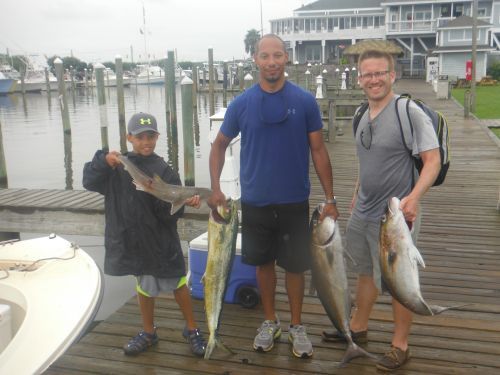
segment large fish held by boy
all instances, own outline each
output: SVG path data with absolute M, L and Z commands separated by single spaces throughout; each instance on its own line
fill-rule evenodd
M 124 155 L 118 155 L 118 158 L 123 165 L 125 169 L 131 176 L 138 189 L 149 193 L 161 200 L 171 203 L 171 215 L 175 214 L 184 204 L 185 200 L 195 195 L 199 196 L 201 200 L 205 200 L 211 195 L 212 191 L 207 188 L 189 187 L 178 185 L 169 184 L 162 180 L 158 175 L 154 175 L 152 178 L 148 176 L 143 172 L 132 162 Z
M 425 268 L 424 261 L 419 251 L 415 246 L 412 239 L 410 230 L 405 220 L 403 213 L 400 208 L 400 201 L 396 196 L 389 200 L 388 207 L 381 224 L 379 243 L 381 276 L 386 287 L 394 298 L 408 309 L 413 312 L 420 315 L 435 315 L 452 308 L 464 307 L 465 305 L 450 307 L 443 307 L 435 305 L 430 305 L 423 299 L 420 288 L 418 268 L 418 264 Z
M 319 298 L 329 318 L 337 330 L 345 336 L 348 347 L 339 365 L 343 366 L 355 357 L 366 356 L 376 360 L 376 357 L 355 344 L 352 338 L 349 324 L 350 320 L 351 305 L 344 253 L 340 231 L 338 223 L 331 217 L 327 216 L 320 223 L 319 218 L 325 204 L 320 204 L 313 213 L 310 224 L 311 230 L 311 272 L 314 284 Z
M 219 207 L 215 210 L 211 210 L 208 225 L 208 252 L 206 269 L 202 280 L 204 288 L 205 311 L 209 333 L 209 337 L 204 358 L 209 359 L 216 346 L 220 347 L 233 354 L 233 352 L 223 344 L 218 334 L 218 330 L 220 323 L 220 316 L 222 309 L 224 297 L 236 249 L 236 241 L 238 230 L 238 213 L 236 201 L 230 201 L 227 207 Z

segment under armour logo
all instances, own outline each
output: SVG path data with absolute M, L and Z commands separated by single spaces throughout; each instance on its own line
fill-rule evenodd
M 141 118 L 140 120 L 140 124 L 143 125 L 147 124 L 150 125 L 151 125 L 151 119 L 149 118 Z

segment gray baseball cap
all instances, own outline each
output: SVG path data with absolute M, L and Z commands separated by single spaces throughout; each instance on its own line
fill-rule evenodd
M 140 112 L 133 115 L 130 119 L 128 123 L 128 133 L 134 135 L 140 134 L 140 133 L 148 131 L 152 131 L 159 134 L 157 127 L 157 122 L 154 116 L 141 112 Z

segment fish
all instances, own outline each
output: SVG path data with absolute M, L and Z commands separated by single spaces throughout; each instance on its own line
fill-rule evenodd
M 161 200 L 171 203 L 171 207 L 170 214 L 173 215 L 184 206 L 185 200 L 195 195 L 199 195 L 200 199 L 206 201 L 212 193 L 212 190 L 207 188 L 193 187 L 189 187 L 178 185 L 169 184 L 162 180 L 156 173 L 152 178 L 148 176 L 143 172 L 125 155 L 118 155 L 118 158 L 124 167 L 124 168 L 131 176 L 138 190 L 142 190 L 151 194 Z
M 397 197 L 393 197 L 389 200 L 386 212 L 382 219 L 379 240 L 380 265 L 382 280 L 392 296 L 409 310 L 417 314 L 430 316 L 439 314 L 447 310 L 466 306 L 470 304 L 447 307 L 435 305 L 429 305 L 424 299 L 421 293 L 420 287 L 418 265 L 425 267 L 425 263 L 419 251 L 413 242 L 410 230 L 407 224 L 400 206 L 400 201 Z
M 319 298 L 329 318 L 337 330 L 345 336 L 348 346 L 338 367 L 342 367 L 355 357 L 366 356 L 376 361 L 377 357 L 355 344 L 351 336 L 350 326 L 351 298 L 348 283 L 342 240 L 338 222 L 328 215 L 320 223 L 319 218 L 325 204 L 321 203 L 313 212 L 310 224 L 311 232 L 310 250 L 311 256 L 311 275 Z
M 238 211 L 236 201 L 230 200 L 227 207 L 220 206 L 210 212 L 208 224 L 208 247 L 207 264 L 202 280 L 204 287 L 204 291 L 205 311 L 209 335 L 204 358 L 209 359 L 215 347 L 220 347 L 230 353 L 234 354 L 229 348 L 224 345 L 218 334 L 218 330 L 220 323 L 220 317 L 222 309 L 224 297 L 236 250 L 236 241 L 238 230 Z

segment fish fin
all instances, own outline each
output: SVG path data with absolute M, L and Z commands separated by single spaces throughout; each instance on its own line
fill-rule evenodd
M 413 244 L 411 250 L 410 248 L 411 258 L 415 260 L 416 260 L 417 263 L 424 268 L 425 268 L 425 264 L 423 258 L 418 250 Z
M 204 284 L 205 274 L 203 274 L 200 280 L 200 283 Z
M 171 201 L 171 207 L 170 214 L 173 215 L 183 207 L 185 203 L 184 200 L 176 199 L 178 200 Z

